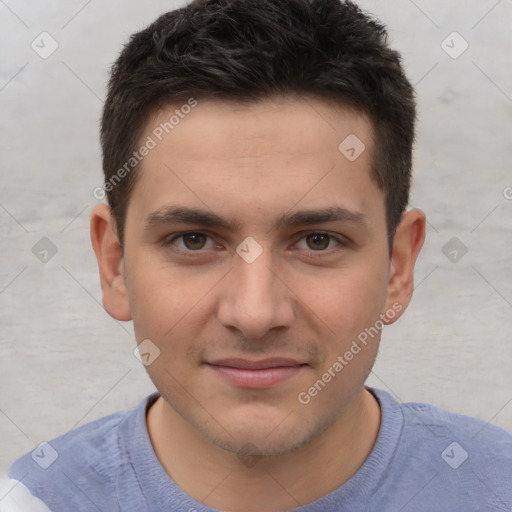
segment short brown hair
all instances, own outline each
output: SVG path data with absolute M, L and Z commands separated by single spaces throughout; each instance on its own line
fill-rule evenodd
M 133 35 L 113 66 L 102 118 L 101 137 L 105 183 L 109 182 L 131 157 L 149 116 L 161 105 L 185 103 L 191 98 L 202 99 L 215 98 L 237 101 L 257 101 L 267 97 L 291 94 L 322 98 L 352 106 L 369 116 L 373 123 L 376 137 L 371 175 L 385 196 L 387 229 L 391 247 L 395 231 L 408 202 L 410 187 L 415 118 L 414 92 L 402 69 L 399 54 L 388 47 L 386 30 L 382 24 L 363 12 L 352 1 L 328 0 L 195 0 L 184 7 L 164 14 L 147 28 Z M 124 172 L 122 179 L 106 188 L 109 204 L 114 214 L 121 244 L 124 238 L 124 226 L 128 202 L 137 176 L 136 161 L 132 172 Z

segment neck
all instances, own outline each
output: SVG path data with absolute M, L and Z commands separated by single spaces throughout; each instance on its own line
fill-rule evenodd
M 303 446 L 284 455 L 242 461 L 237 455 L 226 451 L 213 444 L 187 423 L 160 397 L 147 413 L 147 425 L 150 438 L 157 457 L 168 474 L 182 490 L 197 501 L 209 507 L 234 512 L 275 512 L 299 507 L 316 500 L 334 490 L 353 476 L 368 457 L 376 441 L 380 425 L 381 413 L 377 401 L 369 391 L 362 389 L 339 418 L 321 434 Z

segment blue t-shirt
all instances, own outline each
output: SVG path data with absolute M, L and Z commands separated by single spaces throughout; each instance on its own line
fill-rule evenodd
M 388 392 L 367 387 L 381 405 L 382 419 L 377 440 L 369 456 L 356 474 L 334 491 L 307 505 L 292 510 L 304 512 L 453 512 L 512 511 L 512 433 L 473 418 L 448 412 L 430 405 L 417 403 L 399 404 Z M 9 470 L 9 476 L 20 481 L 53 512 L 89 512 L 94 511 L 117 512 L 215 512 L 189 496 L 175 484 L 158 461 L 151 444 L 145 422 L 146 409 L 159 397 L 155 392 L 132 410 L 113 414 L 80 427 L 39 447 L 14 462 Z

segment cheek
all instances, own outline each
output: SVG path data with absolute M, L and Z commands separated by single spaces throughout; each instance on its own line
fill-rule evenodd
M 357 335 L 362 329 L 374 324 L 385 304 L 387 292 L 387 282 L 385 269 L 367 268 L 360 272 L 355 272 L 353 268 L 348 271 L 338 271 L 323 279 L 302 287 L 298 294 L 302 303 L 321 319 L 332 336 L 344 340 L 349 335 Z M 301 282 L 298 278 L 294 282 Z
M 181 396 L 183 382 L 195 386 L 201 384 L 196 382 L 198 361 L 202 358 L 205 335 L 211 332 L 213 307 L 212 290 L 220 278 L 203 273 L 199 278 L 197 274 L 188 278 L 183 268 L 179 271 L 161 263 L 149 265 L 141 263 L 130 276 L 129 285 L 129 292 L 135 336 L 139 343 L 146 339 L 151 340 L 159 349 L 159 356 L 146 369 L 155 386 L 169 396 Z
M 148 338 L 153 339 L 157 342 L 162 342 L 166 339 L 180 339 L 173 335 L 190 322 L 190 318 L 199 312 L 198 306 L 208 291 L 208 279 L 198 280 L 188 280 L 176 269 L 172 269 L 161 263 L 156 263 L 148 258 L 140 258 L 130 267 L 131 271 L 128 276 L 127 285 L 133 321 L 137 340 Z

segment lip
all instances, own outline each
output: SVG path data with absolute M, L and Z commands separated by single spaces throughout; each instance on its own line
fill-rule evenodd
M 272 358 L 254 361 L 250 360 L 235 358 L 219 360 L 205 364 L 218 375 L 237 387 L 256 389 L 263 389 L 278 385 L 292 377 L 302 370 L 307 365 L 292 359 L 284 358 Z

